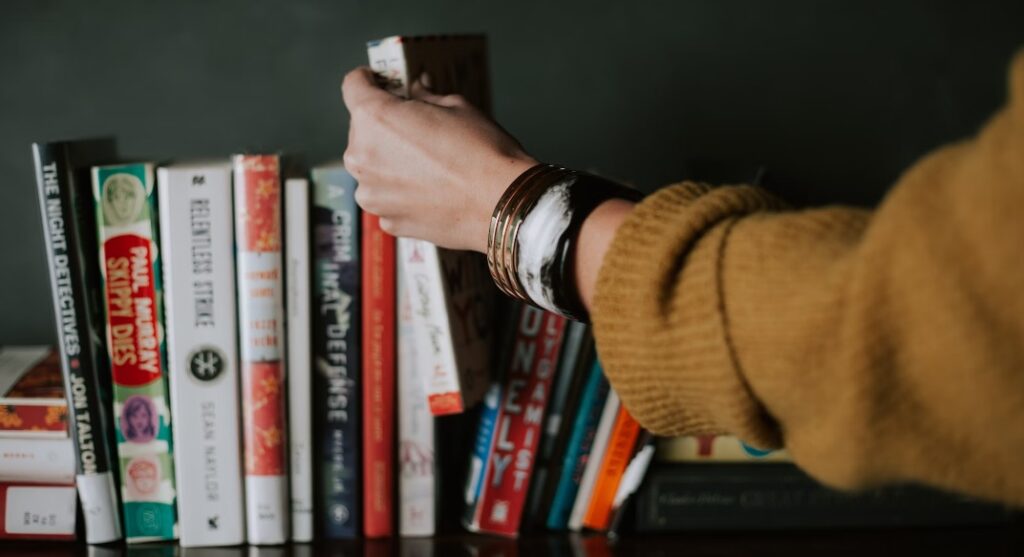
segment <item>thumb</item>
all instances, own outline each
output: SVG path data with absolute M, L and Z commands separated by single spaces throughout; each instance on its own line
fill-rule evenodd
M 394 100 L 393 96 L 380 88 L 372 71 L 367 67 L 363 66 L 350 71 L 345 77 L 341 87 L 344 102 L 350 111 L 359 106 L 369 102 Z

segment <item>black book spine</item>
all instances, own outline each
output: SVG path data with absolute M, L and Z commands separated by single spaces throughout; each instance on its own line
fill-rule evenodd
M 737 529 L 750 530 L 930 526 L 1007 522 L 1012 515 L 1000 507 L 917 486 L 895 486 L 855 493 L 839 492 L 822 486 L 790 464 L 674 464 L 660 463 L 653 467 L 636 500 L 636 532 L 641 533 L 673 532 L 684 530 L 718 530 Z
M 552 497 L 561 468 L 558 464 L 561 462 L 574 418 L 579 391 L 586 379 L 593 342 L 588 326 L 580 322 L 570 321 L 568 325 L 546 419 L 539 447 L 523 522 L 524 530 L 544 529 L 547 513 L 541 510 L 547 508 Z
M 110 161 L 113 157 L 113 143 L 108 141 L 39 143 L 32 145 L 62 366 L 69 409 L 69 424 L 77 457 L 77 482 L 85 516 L 86 538 L 89 543 L 102 543 L 121 539 L 117 482 L 117 464 L 113 434 L 111 386 L 101 301 L 101 284 L 97 262 L 97 236 L 89 176 L 89 165 Z

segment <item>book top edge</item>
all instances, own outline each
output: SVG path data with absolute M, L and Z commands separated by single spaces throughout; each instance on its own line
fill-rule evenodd
M 396 35 L 370 41 L 366 42 L 368 47 L 373 47 L 385 44 L 396 44 L 415 42 L 463 40 L 486 40 L 486 35 L 482 33 L 454 33 L 450 34 L 418 35 Z

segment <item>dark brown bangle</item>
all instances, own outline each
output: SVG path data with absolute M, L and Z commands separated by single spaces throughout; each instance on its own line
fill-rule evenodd
M 605 179 L 553 165 L 535 165 L 519 176 L 506 190 L 496 205 L 489 227 L 487 253 L 488 267 L 498 287 L 507 294 L 569 317 L 586 321 L 587 314 L 579 294 L 575 277 L 575 243 L 584 220 L 598 205 L 610 199 L 640 200 L 641 195 L 635 191 Z

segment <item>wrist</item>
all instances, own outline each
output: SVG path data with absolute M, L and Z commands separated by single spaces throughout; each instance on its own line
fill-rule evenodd
M 475 229 L 472 234 L 473 242 L 472 249 L 481 253 L 486 253 L 488 242 L 487 236 L 491 218 L 498 201 L 506 189 L 519 177 L 532 167 L 538 164 L 537 160 L 524 153 L 516 155 L 502 157 L 493 162 L 489 167 L 487 185 L 485 194 L 479 196 L 480 206 L 473 210 L 473 215 L 480 215 Z M 471 187 L 479 188 L 480 183 L 471 185 Z
M 548 164 L 536 164 L 517 177 L 506 189 L 495 206 L 489 226 L 486 251 L 489 270 L 499 288 L 508 295 L 530 302 L 544 309 L 583 321 L 587 319 L 587 304 L 578 288 L 577 270 L 578 244 L 583 226 L 596 209 L 615 199 L 639 200 L 639 192 L 599 177 Z M 597 223 L 624 214 L 625 207 L 613 203 L 597 213 Z M 587 234 L 589 241 L 602 240 L 592 232 Z

